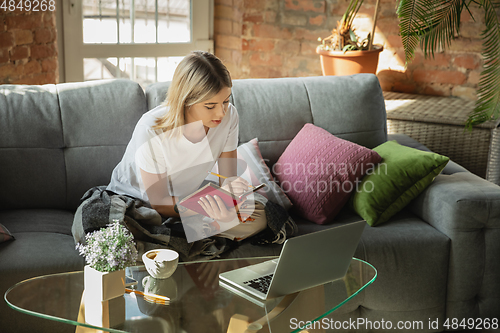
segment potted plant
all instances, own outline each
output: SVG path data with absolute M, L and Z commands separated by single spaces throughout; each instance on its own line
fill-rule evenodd
M 85 257 L 87 264 L 84 269 L 84 277 L 85 297 L 88 299 L 97 300 L 102 302 L 123 295 L 125 291 L 125 268 L 135 264 L 138 256 L 137 250 L 132 235 L 127 229 L 116 220 L 106 227 L 88 234 L 85 237 L 86 244 L 77 244 L 76 247 L 80 254 Z
M 472 2 L 467 0 L 453 0 L 448 2 L 415 0 L 400 0 L 396 11 L 400 21 L 400 33 L 405 53 L 405 61 L 407 65 L 413 58 L 415 50 L 419 44 L 426 58 L 430 55 L 434 56 L 435 50 L 444 50 L 460 32 L 460 20 L 462 11 L 466 9 L 472 17 L 468 5 Z M 483 42 L 482 54 L 484 61 L 484 68 L 481 75 L 477 92 L 478 96 L 475 108 L 471 113 L 466 123 L 466 128 L 471 130 L 472 126 L 480 124 L 486 121 L 498 119 L 500 113 L 500 24 L 497 12 L 498 3 L 490 0 L 478 0 L 473 2 L 477 4 L 484 10 L 485 18 L 485 28 L 481 35 Z
M 318 38 L 321 43 L 316 50 L 320 57 L 323 75 L 350 75 L 360 73 L 376 73 L 380 53 L 384 48 L 380 45 L 373 45 L 373 41 L 378 13 L 379 3 L 380 0 L 377 0 L 371 33 L 364 39 L 356 35 L 353 22 L 364 0 L 351 0 L 342 18 L 338 23 L 337 27 L 332 30 L 332 34 L 324 39 Z

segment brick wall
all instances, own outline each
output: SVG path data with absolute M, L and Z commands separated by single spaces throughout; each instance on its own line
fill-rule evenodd
M 215 0 L 215 53 L 227 63 L 234 78 L 256 78 L 310 76 L 321 75 L 319 57 L 315 52 L 318 37 L 326 37 L 339 21 L 348 4 L 347 0 Z M 482 66 L 480 33 L 484 27 L 484 12 L 471 3 L 471 9 L 476 21 L 472 20 L 466 10 L 462 16 L 461 36 L 453 42 L 448 51 L 436 54 L 434 59 L 424 59 L 422 52 L 418 51 L 414 60 L 405 70 L 404 63 L 404 53 L 399 31 L 395 2 L 391 0 L 381 0 L 380 9 L 374 43 L 384 45 L 384 51 L 381 53 L 377 75 L 384 90 L 413 93 L 448 96 L 457 96 L 468 99 L 476 99 L 475 94 Z M 355 22 L 358 34 L 364 38 L 371 29 L 376 0 L 365 0 Z
M 0 11 L 0 84 L 41 84 L 58 83 L 59 79 L 57 58 L 56 29 L 56 16 L 55 12 L 48 11 L 42 12 L 22 12 L 18 10 L 11 12 Z
M 225 64 L 231 73 L 232 78 L 242 78 L 242 72 L 240 67 L 242 59 L 242 44 L 241 40 L 242 30 L 243 9 L 244 1 L 242 0 L 214 0 L 214 26 L 215 54 L 224 61 Z

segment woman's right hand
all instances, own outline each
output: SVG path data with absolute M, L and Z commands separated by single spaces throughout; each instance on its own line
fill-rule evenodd
M 205 195 L 207 196 L 201 198 L 198 202 L 208 215 L 212 218 L 218 222 L 226 223 L 234 221 L 238 219 L 237 214 L 235 208 L 228 209 L 223 201 L 220 197 L 216 195 L 213 197 L 209 195 Z M 244 201 L 237 206 L 238 208 Z

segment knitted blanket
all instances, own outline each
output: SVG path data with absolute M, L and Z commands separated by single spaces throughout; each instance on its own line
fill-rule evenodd
M 164 220 L 158 212 L 150 207 L 149 204 L 139 199 L 106 190 L 106 186 L 98 186 L 88 190 L 81 199 L 81 203 L 75 214 L 72 229 L 73 236 L 76 243 L 85 243 L 85 234 L 103 228 L 117 220 L 126 227 L 133 235 L 136 242 L 139 255 L 152 249 L 165 248 L 174 250 L 179 253 L 181 261 L 191 261 L 211 259 L 238 246 L 238 242 L 217 236 L 205 238 L 191 243 L 187 242 L 182 223 L 179 218 L 169 218 Z M 268 200 L 264 197 L 256 193 L 254 199 L 264 204 L 268 227 L 263 231 L 249 239 L 254 244 L 283 243 L 287 236 L 293 235 L 296 231 L 297 227 L 284 208 Z

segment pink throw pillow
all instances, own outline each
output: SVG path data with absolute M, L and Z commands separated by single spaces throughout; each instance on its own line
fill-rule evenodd
M 381 161 L 381 157 L 374 151 L 346 140 L 336 137 L 325 130 L 312 124 L 308 123 L 298 133 L 280 157 L 273 169 L 274 173 L 282 188 L 294 205 L 294 211 L 301 216 L 318 224 L 324 224 L 332 220 L 338 213 L 348 200 L 352 191 L 359 185 L 362 177 L 377 164 Z

